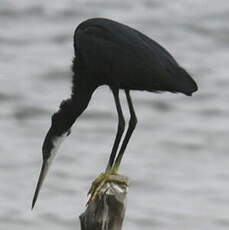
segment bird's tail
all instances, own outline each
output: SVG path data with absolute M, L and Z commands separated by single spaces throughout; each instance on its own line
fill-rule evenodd
M 182 68 L 183 67 L 178 66 L 174 74 L 176 75 L 174 77 L 178 80 L 176 81 L 175 82 L 176 86 L 175 84 L 174 88 L 176 92 L 180 92 L 188 96 L 192 96 L 192 93 L 196 92 L 198 89 L 198 87 L 196 83 L 190 75 L 190 74 L 186 73 L 188 72 Z

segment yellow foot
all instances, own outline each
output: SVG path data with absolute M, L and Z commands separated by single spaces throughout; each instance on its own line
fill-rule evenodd
M 87 204 L 95 200 L 97 196 L 100 192 L 104 185 L 109 182 L 113 182 L 127 185 L 127 181 L 126 180 L 121 178 L 117 172 L 116 170 L 112 169 L 110 170 L 100 174 L 96 178 L 92 183 L 92 184 L 89 190 L 88 195 L 90 195 L 90 197 L 87 203 Z

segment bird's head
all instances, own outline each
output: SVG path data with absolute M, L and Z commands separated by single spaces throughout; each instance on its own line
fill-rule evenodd
M 42 149 L 43 154 L 43 158 L 48 160 L 49 158 L 54 156 L 63 140 L 70 134 L 70 129 L 75 120 L 74 112 L 72 108 L 71 100 L 70 99 L 68 100 L 64 100 L 60 105 L 58 112 L 54 113 L 52 117 L 51 124 L 51 126 L 45 138 Z
M 84 94 L 76 100 L 72 99 L 64 100 L 60 105 L 59 109 L 52 117 L 51 126 L 49 130 L 46 135 L 43 145 L 42 149 L 43 155 L 43 162 L 41 170 L 36 188 L 35 193 L 33 198 L 32 207 L 33 208 L 37 199 L 39 192 L 52 161 L 56 154 L 59 147 L 62 142 L 70 133 L 71 127 L 77 118 L 84 110 L 87 106 L 90 99 L 91 93 Z

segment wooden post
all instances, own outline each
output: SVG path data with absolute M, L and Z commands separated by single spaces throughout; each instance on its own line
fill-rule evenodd
M 121 175 L 112 175 L 112 178 L 114 178 L 114 181 L 121 180 L 127 183 L 122 183 L 110 181 L 106 183 L 100 191 L 95 200 L 90 202 L 89 203 L 84 213 L 79 216 L 81 224 L 81 230 L 121 230 L 124 217 L 126 208 L 126 201 L 128 186 L 128 179 Z

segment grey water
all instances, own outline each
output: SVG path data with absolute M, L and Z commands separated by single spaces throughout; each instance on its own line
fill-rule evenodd
M 73 31 L 80 22 L 88 18 L 97 17 L 107 17 L 129 25 L 141 31 L 165 46 L 173 55 L 192 75 L 199 85 L 199 91 L 190 98 L 180 94 L 155 94 L 144 92 L 131 92 L 139 122 L 127 149 L 121 167 L 121 172 L 129 177 L 130 183 L 126 216 L 123 229 L 136 230 L 140 229 L 169 230 L 199 229 L 204 230 L 228 230 L 229 226 L 229 25 L 229 1 L 189 0 L 166 1 L 162 0 L 59 0 L 53 1 L 39 0 L 0 0 L 0 164 L 0 230 L 53 229 L 57 230 L 70 229 L 80 229 L 78 215 L 85 209 L 86 195 L 93 178 L 105 168 L 115 135 L 117 123 L 117 117 L 111 93 L 107 87 L 100 87 L 94 95 L 87 110 L 77 121 L 69 137 L 62 146 L 49 173 L 33 211 L 30 210 L 32 198 L 41 165 L 41 148 L 44 137 L 50 125 L 50 117 L 58 109 L 59 103 L 70 95 L 71 83 L 71 73 L 70 68 L 73 55 Z M 124 94 L 122 98 L 126 119 L 128 115 Z

